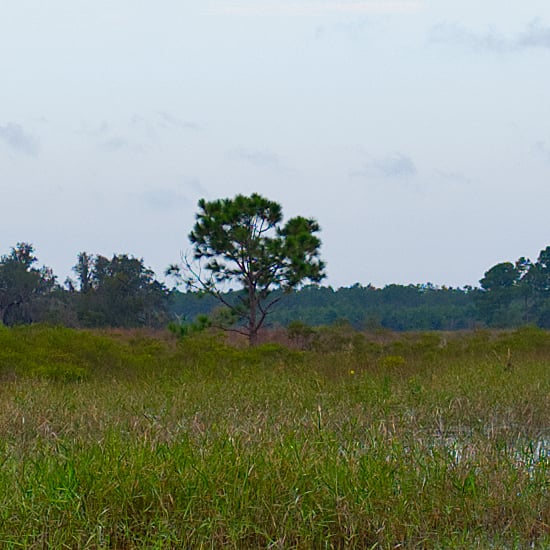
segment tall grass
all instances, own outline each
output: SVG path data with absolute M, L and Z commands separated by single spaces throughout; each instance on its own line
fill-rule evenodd
M 504 334 L 476 333 L 453 337 L 431 334 L 372 339 L 356 336 L 333 352 L 328 337 L 319 351 L 291 351 L 273 344 L 250 350 L 230 347 L 215 337 L 200 335 L 179 342 L 140 335 L 113 335 L 38 327 L 0 329 L 0 548 L 521 548 L 550 546 L 550 408 L 550 335 L 533 329 Z

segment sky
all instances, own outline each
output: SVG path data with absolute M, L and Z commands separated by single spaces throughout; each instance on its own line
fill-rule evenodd
M 190 248 L 188 240 L 200 197 L 209 200 L 256 192 L 281 203 L 285 218 L 298 215 L 316 218 L 321 227 L 322 255 L 327 264 L 327 285 L 339 286 L 426 283 L 456 286 L 475 285 L 491 265 L 525 256 L 535 259 L 550 242 L 550 1 L 505 2 L 489 0 L 93 0 L 0 0 L 0 255 L 22 240 L 34 244 L 40 263 L 51 266 L 61 282 L 69 275 L 80 251 L 108 256 L 123 252 L 140 258 L 159 275 Z

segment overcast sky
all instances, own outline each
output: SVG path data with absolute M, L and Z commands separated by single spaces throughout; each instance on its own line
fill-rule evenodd
M 355 284 L 424 283 L 474 286 L 492 264 L 525 255 L 534 259 L 550 242 L 550 0 L 291 0 L 0 0 L 0 254 L 19 241 L 34 242 L 40 262 L 51 266 L 63 282 L 80 251 L 103 254 L 128 253 L 140 257 L 159 274 L 186 250 L 199 198 L 213 199 L 257 192 L 281 203 L 286 217 L 298 214 L 317 218 L 322 228 L 323 256 L 327 263 L 328 283 L 335 287 Z

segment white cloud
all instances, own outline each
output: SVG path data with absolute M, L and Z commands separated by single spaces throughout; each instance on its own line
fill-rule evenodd
M 540 20 L 536 19 L 530 23 L 526 31 L 520 34 L 517 40 L 518 47 L 527 48 L 531 47 L 540 48 L 545 48 L 550 49 L 550 27 L 544 26 Z
M 9 122 L 6 126 L 0 125 L 0 139 L 12 149 L 21 153 L 32 156 L 37 156 L 39 152 L 39 142 L 35 137 L 28 133 L 18 124 Z
M 355 18 L 344 23 L 332 23 L 327 25 L 323 24 L 317 26 L 315 30 L 315 39 L 323 39 L 335 34 L 338 35 L 338 34 L 346 36 L 353 41 L 363 39 L 372 26 L 372 19 L 365 17 L 360 18 Z
M 436 173 L 436 177 L 443 183 L 450 185 L 470 185 L 473 180 L 467 176 L 460 172 L 455 171 L 437 170 Z
M 103 137 L 107 135 L 112 130 L 108 122 L 104 121 L 98 124 L 90 124 L 86 121 L 82 121 L 79 129 L 75 131 L 79 135 L 88 136 L 94 138 Z
M 165 111 L 157 112 L 157 117 L 158 123 L 161 127 L 168 128 L 173 128 L 183 130 L 198 130 L 199 126 L 197 123 L 190 121 L 182 119 L 171 113 Z
M 396 153 L 385 157 L 371 160 L 365 163 L 362 169 L 354 172 L 350 175 L 353 177 L 382 177 L 392 179 L 401 179 L 414 177 L 417 173 L 417 169 L 413 160 L 409 157 L 400 153 Z
M 198 178 L 186 178 L 180 183 L 170 186 L 161 187 L 147 189 L 138 195 L 132 195 L 141 204 L 156 210 L 182 210 L 188 208 L 196 202 L 198 198 L 207 198 L 211 195 Z
M 321 16 L 331 14 L 405 14 L 418 12 L 424 8 L 424 2 L 419 0 L 363 0 L 302 2 L 297 0 L 291 1 L 266 1 L 258 2 L 246 1 L 220 2 L 216 3 L 209 9 L 209 13 L 217 15 L 256 16 Z
M 211 196 L 209 191 L 201 182 L 198 178 L 189 178 L 184 181 L 183 186 L 186 190 L 186 192 L 192 195 L 199 197 L 208 198 Z
M 160 188 L 162 189 L 148 190 L 139 195 L 139 200 L 145 205 L 158 210 L 181 210 L 182 208 L 190 206 L 191 202 L 188 196 L 179 190 L 167 188 Z
M 544 25 L 540 19 L 535 19 L 528 24 L 525 30 L 515 35 L 505 35 L 492 28 L 482 32 L 476 32 L 455 23 L 443 23 L 432 27 L 429 37 L 432 42 L 456 44 L 478 50 L 492 51 L 498 53 L 505 53 L 518 52 L 530 49 L 550 49 L 550 27 Z
M 143 147 L 124 137 L 116 136 L 98 143 L 98 147 L 101 151 L 109 153 L 115 153 L 120 152 L 125 150 L 130 151 L 134 153 L 144 153 L 145 151 Z
M 256 149 L 249 149 L 242 147 L 240 147 L 231 151 L 230 156 L 237 159 L 246 161 L 257 166 L 263 166 L 280 164 L 278 156 L 268 151 Z
M 134 114 L 127 118 L 96 123 L 82 122 L 77 134 L 91 138 L 96 141 L 100 150 L 111 152 L 126 149 L 141 152 L 145 149 L 143 142 L 149 144 L 158 144 L 163 133 L 167 131 L 200 131 L 199 125 L 194 122 L 182 119 L 168 112 L 161 111 L 150 115 Z
M 251 149 L 243 147 L 239 147 L 229 152 L 229 158 L 247 163 L 256 167 L 278 171 L 284 170 L 284 166 L 279 156 L 278 155 L 267 150 L 255 149 Z

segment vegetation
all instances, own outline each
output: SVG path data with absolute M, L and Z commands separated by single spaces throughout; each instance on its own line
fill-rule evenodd
M 550 543 L 549 373 L 550 334 L 532 327 L 515 332 L 427 333 L 358 333 L 345 325 L 322 330 L 306 352 L 272 343 L 244 349 L 229 346 L 212 333 L 201 332 L 176 341 L 166 333 L 120 332 L 100 333 L 34 326 L 0 328 L 0 430 L 0 545 L 5 548 L 382 548 L 547 548 Z M 309 337 L 295 325 L 293 337 Z
M 170 293 L 163 283 L 156 280 L 154 272 L 144 265 L 144 261 L 124 254 L 114 255 L 111 260 L 100 255 L 94 256 L 81 252 L 78 257 L 74 270 L 78 278 L 79 293 L 76 292 L 75 283 L 69 280 L 68 284 L 78 321 L 81 326 L 90 327 L 106 326 L 115 327 L 162 326 L 168 322 L 167 307 Z
M 541 251 L 536 261 L 521 257 L 516 262 L 500 262 L 486 271 L 478 287 L 455 288 L 428 283 L 404 285 L 389 284 L 383 288 L 359 284 L 337 289 L 317 285 L 324 277 L 324 264 L 319 257 L 318 224 L 312 219 L 294 217 L 281 226 L 282 212 L 279 204 L 255 194 L 208 202 L 200 200 L 196 224 L 189 235 L 195 251 L 192 259 L 184 258 L 184 266 L 171 266 L 167 273 L 177 275 L 187 286 L 187 292 L 169 290 L 145 264 L 143 260 L 127 254 L 114 254 L 112 258 L 80 252 L 73 270 L 77 280 L 67 279 L 62 286 L 50 268 L 39 266 L 33 245 L 21 242 L 0 258 L 0 324 L 8 326 L 37 323 L 86 328 L 113 327 L 133 328 L 140 327 L 161 328 L 169 325 L 178 334 L 192 334 L 210 326 L 222 327 L 246 335 L 253 344 L 261 339 L 260 330 L 266 327 L 288 327 L 295 321 L 315 328 L 348 322 L 356 329 L 389 329 L 398 331 L 441 330 L 450 331 L 480 328 L 515 328 L 532 325 L 550 329 L 550 246 Z
M 22 242 L 11 248 L 10 253 L 0 258 L 0 324 L 12 324 L 20 322 L 29 322 L 33 320 L 36 308 L 44 301 L 44 297 L 51 293 L 55 285 L 55 278 L 50 269 L 43 267 L 38 269 L 35 265 L 37 261 L 33 245 Z
M 324 264 L 319 258 L 320 239 L 314 234 L 321 230 L 315 220 L 302 217 L 293 217 L 282 227 L 282 210 L 280 205 L 256 194 L 249 196 L 238 195 L 233 199 L 225 199 L 208 202 L 201 198 L 196 223 L 189 236 L 194 248 L 194 264 L 186 258 L 183 273 L 178 265 L 171 266 L 167 273 L 182 277 L 188 288 L 212 295 L 222 304 L 228 314 L 218 324 L 221 328 L 238 332 L 247 336 L 251 344 L 256 344 L 258 333 L 273 308 L 282 298 L 281 293 L 274 295 L 274 289 L 280 289 L 285 293 L 296 288 L 305 281 L 318 282 L 324 278 Z M 237 284 L 239 291 L 229 300 L 225 292 L 229 286 Z
M 480 310 L 491 326 L 516 326 L 527 323 L 532 323 L 544 328 L 550 328 L 550 246 L 540 252 L 538 259 L 534 262 L 521 256 L 515 263 L 507 262 L 499 263 L 486 272 L 480 282 L 483 292 L 479 295 L 478 305 Z
M 143 260 L 124 254 L 113 255 L 112 260 L 100 255 L 91 255 L 81 251 L 74 269 L 78 281 L 68 278 L 62 287 L 49 267 L 36 267 L 37 260 L 33 245 L 26 243 L 18 243 L 9 254 L 0 257 L 0 324 L 9 326 L 39 322 L 72 327 L 165 327 L 170 318 L 169 311 L 171 293 L 164 284 L 156 280 L 154 272 L 146 267 Z
M 477 289 L 438 288 L 431 285 L 389 285 L 382 289 L 358 284 L 349 287 L 345 287 L 334 290 L 330 287 L 316 286 L 309 286 L 283 296 L 279 306 L 269 317 L 268 322 L 270 326 L 287 326 L 295 320 L 313 326 L 330 325 L 345 320 L 349 322 L 357 329 L 373 329 L 382 328 L 400 331 L 415 330 L 464 330 L 487 325 L 477 306 L 477 296 L 481 291 Z M 201 314 L 212 314 L 217 306 L 217 302 L 213 298 L 195 293 L 174 293 L 172 297 L 171 310 L 174 314 L 192 319 Z M 224 298 L 229 301 L 233 299 L 233 293 L 228 293 Z M 521 326 L 521 322 L 510 326 Z
M 295 320 L 314 326 L 330 325 L 346 319 L 357 329 L 382 328 L 400 331 L 415 330 L 462 330 L 482 327 L 499 328 L 513 328 L 532 325 L 550 329 L 550 246 L 541 251 L 536 262 L 522 257 L 514 263 L 508 262 L 499 263 L 488 270 L 480 281 L 480 288 L 467 287 L 463 288 L 437 287 L 431 284 L 391 285 L 381 288 L 357 284 L 335 290 L 329 287 L 309 286 L 285 297 L 284 303 L 270 318 L 272 325 L 287 326 Z M 174 294 L 171 308 L 174 313 L 181 315 L 184 311 L 191 316 L 210 313 L 216 304 L 208 300 L 201 301 L 196 293 Z

